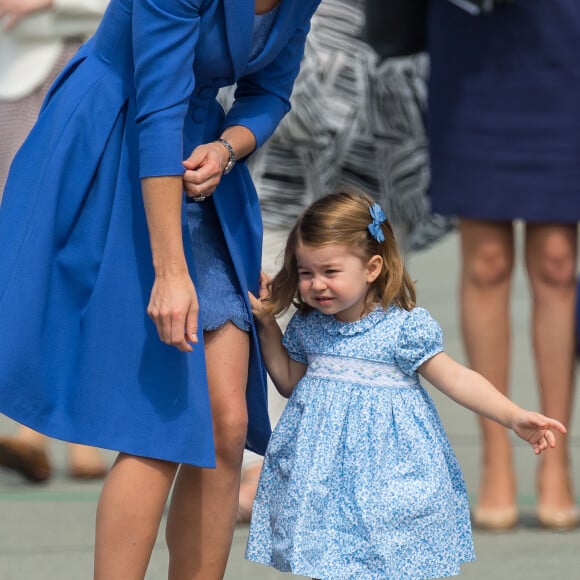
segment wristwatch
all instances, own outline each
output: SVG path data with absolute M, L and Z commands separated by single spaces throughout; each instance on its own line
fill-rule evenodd
M 229 156 L 229 159 L 223 171 L 224 175 L 229 173 L 233 168 L 237 160 L 236 155 L 232 146 L 226 139 L 220 138 L 215 141 L 224 146 L 228 152 Z

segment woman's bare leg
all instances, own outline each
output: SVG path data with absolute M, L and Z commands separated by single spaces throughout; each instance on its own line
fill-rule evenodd
M 13 436 L 2 436 L 0 443 L 0 465 L 14 469 L 33 481 L 46 481 L 52 474 L 52 467 L 49 456 L 49 438 L 43 434 L 33 430 L 21 424 Z M 100 478 L 105 476 L 108 468 L 100 450 L 94 447 L 78 444 L 68 443 L 67 450 L 69 476 L 82 479 Z
M 255 497 L 263 464 L 262 458 L 243 468 L 241 476 L 241 481 L 239 495 L 239 502 L 237 516 L 236 520 L 238 524 L 242 524 L 250 522 Z
M 97 509 L 94 580 L 143 580 L 157 536 L 166 501 L 177 469 L 177 464 L 156 460 L 120 454 L 111 469 L 104 484 Z
M 205 334 L 206 357 L 213 418 L 217 468 L 212 470 L 182 465 L 176 479 L 169 511 L 166 533 L 170 556 L 169 580 L 222 580 L 226 567 L 236 521 L 242 457 L 247 431 L 247 412 L 245 396 L 248 370 L 249 342 L 248 335 L 229 322 L 220 329 Z
M 108 465 L 104 460 L 101 451 L 97 448 L 85 445 L 71 443 L 67 445 L 68 466 L 69 476 L 73 478 L 84 479 L 100 478 L 105 476 L 108 470 Z
M 504 394 L 508 394 L 510 354 L 510 299 L 514 254 L 513 227 L 511 222 L 492 222 L 462 219 L 460 225 L 462 256 L 461 305 L 462 328 L 466 353 L 471 367 L 486 377 Z M 506 429 L 487 419 L 481 419 L 482 447 L 482 473 L 477 507 L 483 511 L 513 509 L 516 501 L 516 486 L 512 458 L 512 448 Z
M 48 451 L 48 438 L 44 435 L 25 426 L 21 425 L 14 435 L 5 435 L 0 437 L 0 467 L 17 472 L 29 481 L 37 483 L 47 481 L 52 475 L 53 470 Z
M 20 425 L 14 437 L 18 439 L 36 447 L 40 449 L 47 450 L 48 444 L 49 439 L 43 434 L 33 430 L 26 426 Z
M 576 261 L 577 225 L 528 225 L 526 233 L 526 265 L 532 292 L 533 324 L 533 342 L 542 410 L 545 414 L 557 418 L 569 426 L 573 394 L 575 357 Z M 568 453 L 568 438 L 555 433 L 558 440 L 556 448 L 543 455 L 539 475 L 539 504 L 554 509 L 568 508 L 574 503 Z

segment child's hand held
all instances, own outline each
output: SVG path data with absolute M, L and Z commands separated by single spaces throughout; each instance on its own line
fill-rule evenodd
M 248 291 L 248 295 L 251 308 L 253 315 L 259 317 L 260 314 L 263 308 L 263 305 L 261 299 L 255 296 L 252 292 Z
M 260 287 L 258 298 L 252 292 L 248 291 L 249 300 L 253 315 L 259 320 L 263 321 L 264 320 L 273 317 L 272 311 L 272 307 L 268 301 L 270 294 L 268 286 L 272 278 L 262 271 L 259 280 Z
M 269 299 L 270 295 L 269 285 L 272 279 L 268 274 L 261 270 L 259 282 L 260 285 L 259 296 L 262 299 Z

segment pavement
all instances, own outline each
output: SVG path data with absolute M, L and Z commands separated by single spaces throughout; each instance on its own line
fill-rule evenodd
M 73 482 L 66 477 L 64 443 L 52 442 L 51 449 L 56 471 L 50 482 L 40 485 L 27 484 L 15 474 L 0 470 L 0 580 L 90 580 L 92 576 L 92 559 L 95 509 L 100 489 L 99 482 Z M 468 580 L 544 580 L 549 577 L 564 580 L 580 580 L 580 529 L 570 532 L 554 532 L 540 529 L 534 516 L 535 500 L 535 469 L 539 461 L 525 444 L 514 440 L 518 482 L 518 499 L 521 515 L 518 527 L 512 531 L 498 534 L 474 531 L 477 560 L 463 566 L 461 578 Z M 459 252 L 457 236 L 452 234 L 432 248 L 410 257 L 408 267 L 417 284 L 419 301 L 440 323 L 446 336 L 446 351 L 464 363 L 458 320 L 457 284 Z M 519 252 L 518 272 L 513 291 L 513 342 L 512 397 L 520 404 L 529 408 L 539 408 L 533 369 L 529 325 L 529 300 Z M 439 394 L 435 389 L 429 388 L 463 469 L 471 499 L 475 498 L 479 473 L 479 439 L 475 416 Z M 240 525 L 236 531 L 225 580 L 278 580 L 291 577 L 245 561 L 243 557 L 248 528 Z M 166 578 L 167 552 L 160 532 L 146 580 L 162 580 Z M 580 432 L 577 426 L 580 408 L 576 397 L 574 413 L 576 424 L 568 426 L 576 485 L 580 493 Z M 0 435 L 12 432 L 14 424 L 0 416 Z M 111 461 L 115 455 L 106 452 Z

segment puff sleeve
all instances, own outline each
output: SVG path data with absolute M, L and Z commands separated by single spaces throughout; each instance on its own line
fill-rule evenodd
M 414 308 L 408 315 L 402 324 L 399 334 L 395 351 L 395 361 L 404 373 L 408 375 L 413 375 L 421 364 L 443 350 L 443 336 L 440 326 L 425 308 Z
M 302 330 L 306 316 L 300 312 L 296 312 L 293 316 L 288 324 L 282 340 L 283 344 L 291 359 L 303 364 L 307 364 L 307 358 L 302 338 L 301 339 Z

